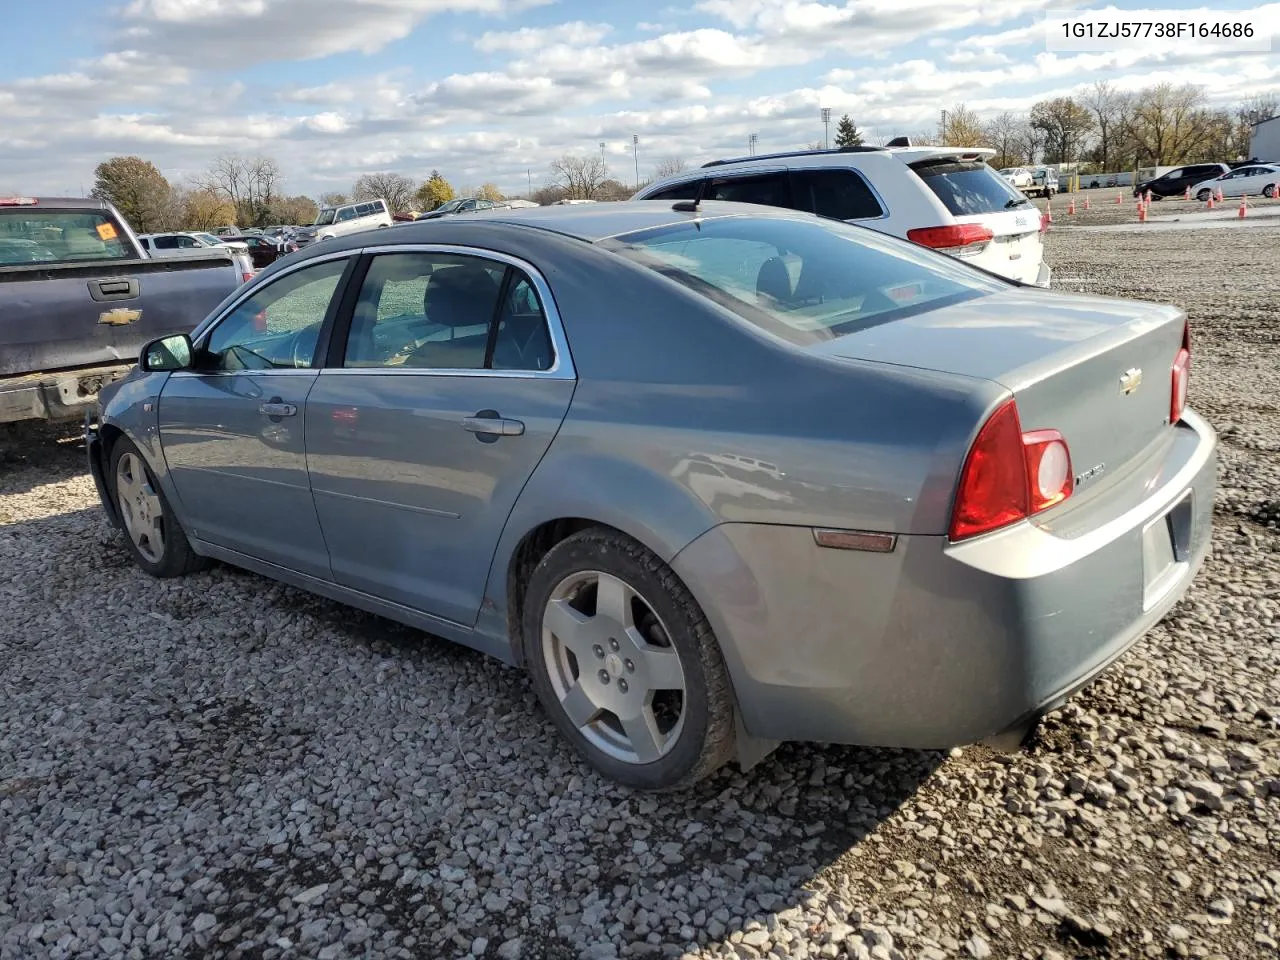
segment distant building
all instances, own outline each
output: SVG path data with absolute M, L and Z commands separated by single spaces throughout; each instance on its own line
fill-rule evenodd
M 1263 162 L 1275 162 L 1280 161 L 1280 116 L 1275 116 L 1254 124 L 1251 137 L 1250 148 L 1250 157 Z

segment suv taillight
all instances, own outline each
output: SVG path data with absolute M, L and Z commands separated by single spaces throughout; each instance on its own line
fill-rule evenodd
M 966 223 L 952 225 L 912 229 L 907 231 L 907 239 L 926 247 L 959 256 L 970 256 L 981 252 L 994 237 L 993 231 L 979 224 Z
M 1188 395 L 1191 358 L 1190 344 L 1189 321 L 1184 326 L 1182 345 L 1174 360 L 1171 375 L 1170 423 L 1175 424 L 1180 420 L 1185 409 Z
M 1056 430 L 1022 431 L 1016 402 L 1011 398 L 1000 406 L 983 426 L 970 449 L 961 473 L 949 531 L 949 539 L 958 541 L 989 532 L 1034 515 L 1067 499 L 1074 490 L 1074 479 L 1068 447 L 1062 435 Z

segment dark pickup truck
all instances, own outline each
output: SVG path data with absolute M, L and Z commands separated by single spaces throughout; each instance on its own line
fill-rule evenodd
M 126 376 L 145 342 L 170 333 L 188 332 L 247 278 L 243 265 L 229 253 L 215 250 L 181 258 L 150 259 L 125 221 L 108 202 L 82 199 L 0 197 L 0 424 L 33 419 L 58 420 L 80 418 L 102 386 Z

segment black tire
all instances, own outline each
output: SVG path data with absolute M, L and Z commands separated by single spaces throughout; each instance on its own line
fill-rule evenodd
M 683 789 L 711 775 L 732 757 L 735 739 L 735 706 L 730 680 L 710 624 L 686 586 L 665 563 L 636 541 L 614 530 L 595 526 L 561 541 L 544 556 L 531 575 L 522 611 L 521 648 L 536 695 L 559 730 L 598 772 L 622 784 L 639 790 L 664 791 Z M 634 590 L 662 623 L 684 675 L 680 732 L 665 754 L 648 764 L 615 758 L 588 740 L 566 713 L 553 684 L 543 642 L 543 616 L 556 588 L 570 578 L 593 571 L 608 574 Z M 581 680 L 595 674 L 594 664 L 578 673 Z
M 144 457 L 133 442 L 122 436 L 112 445 L 108 459 L 107 486 L 114 501 L 114 507 L 121 520 L 123 538 L 127 548 L 135 563 L 148 574 L 158 578 L 170 578 L 182 576 L 204 569 L 209 565 L 209 560 L 195 553 Z M 157 500 L 161 511 L 162 533 L 163 544 L 154 549 L 154 557 L 145 554 L 131 535 L 125 515 L 126 506 L 122 504 L 119 483 L 120 462 L 127 456 L 132 457 L 135 464 L 141 466 L 146 484 Z
M 1263 188 L 1262 195 L 1267 198 L 1270 199 L 1275 197 L 1276 193 L 1274 184 L 1268 184 Z
M 1211 197 L 1211 191 L 1207 189 L 1204 189 L 1197 192 L 1196 196 L 1196 200 L 1200 202 L 1205 202 Z

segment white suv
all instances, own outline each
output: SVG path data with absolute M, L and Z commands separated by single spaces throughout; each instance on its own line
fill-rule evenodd
M 634 200 L 723 200 L 764 204 L 801 210 L 854 223 L 922 244 L 1018 282 L 1048 287 L 1052 271 L 1044 262 L 1042 234 L 1046 225 L 1039 210 L 984 161 L 995 153 L 994 149 L 921 146 L 889 146 L 806 151 L 715 161 L 647 186 L 635 195 Z
M 300 231 L 297 239 L 300 245 L 381 227 L 390 227 L 393 221 L 385 200 L 374 199 L 321 208 L 313 225 Z

